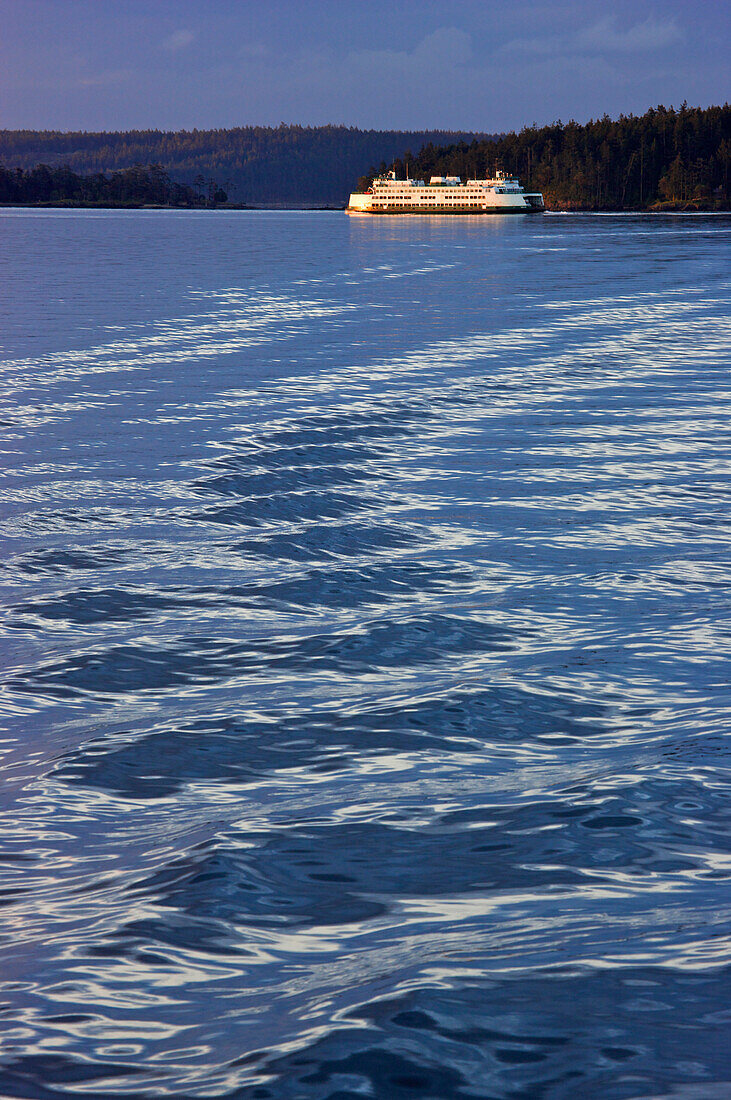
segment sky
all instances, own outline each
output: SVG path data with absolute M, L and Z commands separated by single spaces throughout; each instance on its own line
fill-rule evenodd
M 642 112 L 656 104 L 705 106 L 729 100 L 731 0 L 554 0 L 259 0 L 0 0 L 0 128 L 75 130 L 215 128 L 245 125 L 340 124 L 379 129 L 444 129 L 495 132 L 555 121 Z

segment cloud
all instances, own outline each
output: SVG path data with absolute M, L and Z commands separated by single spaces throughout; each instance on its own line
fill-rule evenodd
M 353 52 L 346 58 L 346 70 L 355 69 L 375 80 L 390 76 L 411 77 L 420 81 L 437 79 L 441 77 L 455 78 L 455 70 L 469 62 L 472 50 L 470 35 L 454 27 L 444 27 L 438 29 L 421 40 L 412 51 L 380 50 L 368 50 Z
M 652 17 L 627 28 L 619 28 L 615 17 L 607 16 L 589 26 L 569 34 L 514 40 L 506 45 L 500 52 L 516 55 L 539 57 L 576 55 L 581 56 L 615 55 L 653 52 L 665 49 L 682 40 L 682 34 L 674 19 L 659 20 Z
M 179 29 L 168 36 L 162 43 L 163 48 L 171 52 L 174 52 L 187 47 L 194 41 L 195 35 L 190 30 L 184 29 Z
M 218 58 L 206 74 L 210 87 L 227 89 L 220 99 L 230 117 L 238 108 L 254 121 L 275 124 L 280 118 L 309 124 L 350 121 L 363 126 L 406 127 L 417 102 L 417 113 L 428 117 L 431 128 L 448 128 L 448 117 L 458 119 L 464 111 L 465 95 L 479 77 L 485 58 L 476 58 L 471 35 L 454 26 L 444 25 L 429 33 L 416 34 L 407 48 L 349 49 L 322 42 L 304 46 L 288 54 L 239 46 L 236 59 Z
M 437 30 L 423 39 L 417 46 L 413 56 L 420 63 L 431 63 L 451 65 L 466 64 L 470 60 L 472 49 L 471 36 L 465 32 L 453 27 L 445 27 Z
M 627 53 L 653 51 L 663 49 L 676 43 L 683 37 L 674 19 L 659 20 L 649 17 L 643 22 L 623 30 L 616 30 L 616 20 L 610 17 L 606 17 L 590 27 L 577 33 L 575 40 L 577 47 L 586 51 Z

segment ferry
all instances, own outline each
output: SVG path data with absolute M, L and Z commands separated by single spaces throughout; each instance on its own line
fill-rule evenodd
M 526 193 L 516 178 L 498 169 L 494 178 L 462 182 L 459 176 L 432 176 L 428 185 L 421 179 L 398 180 L 394 171 L 374 179 L 370 188 L 365 193 L 351 193 L 346 211 L 350 214 L 465 214 L 530 213 L 543 212 L 545 208 L 542 193 Z

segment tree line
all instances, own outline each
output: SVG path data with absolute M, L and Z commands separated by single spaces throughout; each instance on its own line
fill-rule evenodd
M 534 126 L 490 140 L 463 141 L 444 146 L 428 143 L 415 156 L 407 152 L 393 164 L 399 177 L 405 175 L 408 166 L 411 177 L 428 179 L 432 175 L 459 175 L 463 178 L 491 178 L 498 168 L 517 175 L 527 190 L 542 191 L 548 208 L 568 210 L 730 209 L 731 111 L 730 105 L 691 109 L 685 103 L 678 109 L 657 106 L 641 116 L 622 115 L 614 121 L 607 116 L 584 125 L 558 122 L 539 128 Z M 376 169 L 359 181 L 359 188 L 369 187 Z M 383 161 L 378 172 L 388 167 Z
M 160 165 L 143 166 L 139 165 L 107 175 L 103 172 L 85 176 L 78 175 L 67 166 L 57 167 L 40 164 L 30 169 L 0 167 L 0 204 L 33 204 L 136 207 L 148 205 L 180 206 L 187 207 L 212 206 L 228 201 L 226 193 L 216 185 L 214 180 L 199 176 L 193 186 L 174 182 Z
M 202 131 L 132 131 L 115 133 L 0 131 L 0 202 L 66 202 L 111 205 L 214 205 L 228 198 L 240 204 L 343 205 L 364 165 L 381 165 L 359 180 L 359 189 L 367 187 L 376 173 L 394 165 L 398 174 L 427 179 L 432 175 L 460 175 L 463 179 L 492 177 L 498 167 L 518 175 L 526 189 L 542 191 L 550 210 L 730 209 L 731 107 L 690 108 L 685 104 L 677 109 L 658 106 L 639 116 L 604 117 L 582 125 L 572 121 L 500 135 L 455 133 L 440 131 L 363 131 L 350 127 L 255 127 Z
M 200 177 L 215 178 L 233 202 L 251 204 L 345 204 L 354 180 L 370 163 L 389 162 L 409 147 L 419 148 L 427 143 L 442 145 L 487 136 L 463 131 L 379 131 L 340 126 L 307 127 L 281 124 L 277 127 L 243 127 L 228 129 L 180 131 L 74 132 L 0 130 L 0 163 L 9 168 L 32 169 L 41 162 L 52 169 L 64 166 L 78 174 L 98 174 L 130 169 L 137 165 L 157 165 L 189 187 Z

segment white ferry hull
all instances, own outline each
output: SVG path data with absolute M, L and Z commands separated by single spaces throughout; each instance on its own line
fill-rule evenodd
M 394 172 L 376 178 L 368 192 L 351 194 L 346 211 L 350 214 L 391 215 L 467 215 L 540 213 L 544 211 L 543 195 L 537 193 L 526 193 L 515 178 L 499 171 L 494 179 L 476 180 L 462 183 L 459 177 L 434 177 L 428 186 L 421 180 L 397 180 Z
M 486 207 L 482 208 L 466 207 L 408 207 L 380 209 L 376 208 L 360 208 L 349 204 L 345 212 L 351 215 L 382 215 L 386 216 L 397 215 L 468 215 L 472 216 L 510 214 L 535 214 L 544 212 L 544 206 L 498 207 Z

